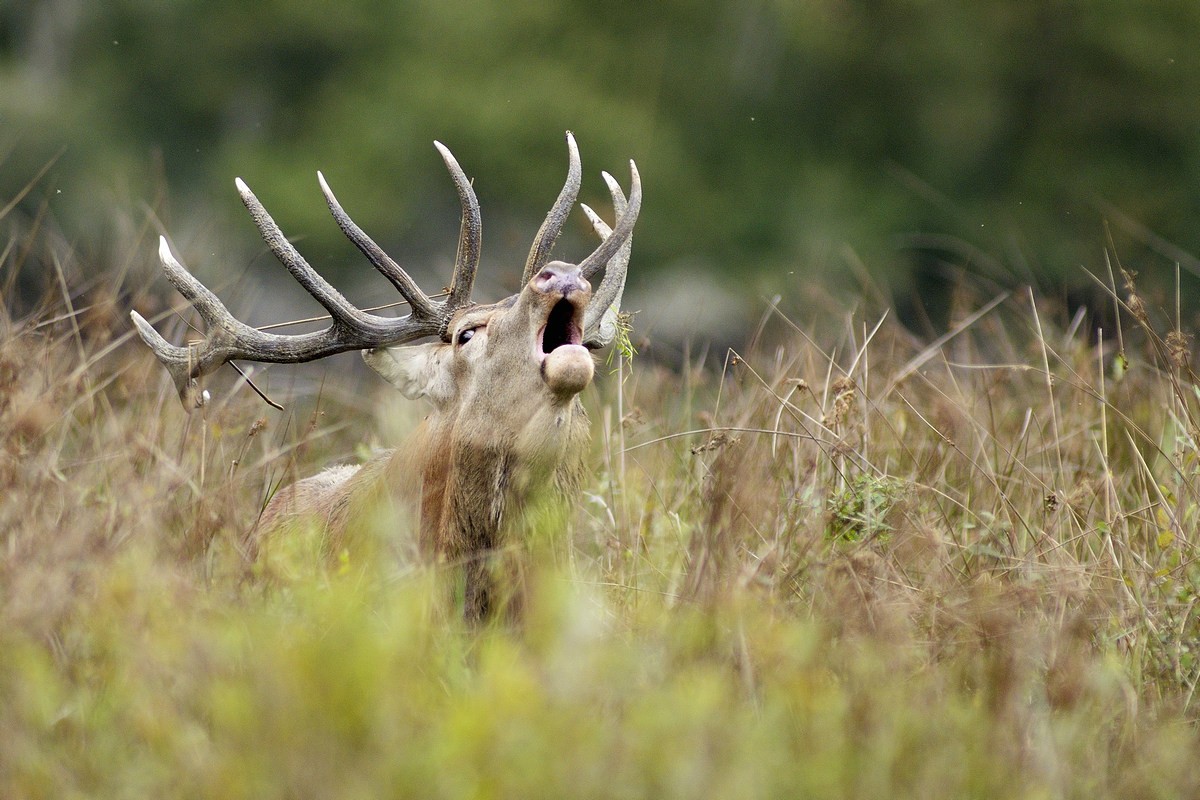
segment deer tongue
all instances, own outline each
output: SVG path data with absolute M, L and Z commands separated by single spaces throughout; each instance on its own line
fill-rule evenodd
M 546 355 L 542 363 L 542 375 L 547 385 L 554 394 L 564 397 L 574 396 L 583 390 L 591 381 L 594 371 L 594 363 L 590 352 L 580 344 L 561 345 Z

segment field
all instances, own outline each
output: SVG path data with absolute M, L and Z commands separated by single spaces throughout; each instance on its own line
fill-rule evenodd
M 448 607 L 443 575 L 406 557 L 405 526 L 384 525 L 329 561 L 301 540 L 268 562 L 245 559 L 243 535 L 278 482 L 399 439 L 413 412 L 392 413 L 386 387 L 285 398 L 287 413 L 273 412 L 248 390 L 218 383 L 205 411 L 185 415 L 153 357 L 132 338 L 119 269 L 75 284 L 71 252 L 36 230 L 15 232 L 3 250 L 0 352 L 0 796 L 8 798 L 181 797 L 263 798 L 498 797 L 1176 798 L 1200 795 L 1197 520 L 1200 507 L 1200 403 L 1189 361 L 1192 340 L 1173 315 L 1140 298 L 1116 261 L 1095 276 L 1109 291 L 1113 329 L 1104 332 L 1027 290 L 993 296 L 962 288 L 943 330 L 915 337 L 871 294 L 845 305 L 802 289 L 764 314 L 753 346 L 675 371 L 637 357 L 603 366 L 586 400 L 593 423 L 592 477 L 571 515 L 569 530 L 531 530 L 534 596 L 523 622 L 468 630 Z M 43 303 L 17 310 L 17 274 L 35 260 L 62 267 Z

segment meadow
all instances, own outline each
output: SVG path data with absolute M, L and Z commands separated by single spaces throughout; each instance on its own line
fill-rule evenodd
M 1025 289 L 996 295 L 961 286 L 942 331 L 914 336 L 869 288 L 842 302 L 801 287 L 777 306 L 766 304 L 752 345 L 668 370 L 645 357 L 612 357 L 585 398 L 593 424 L 590 479 L 565 528 L 534 518 L 533 596 L 522 622 L 468 629 L 448 607 L 440 570 L 405 557 L 405 524 L 393 522 L 328 560 L 302 542 L 272 562 L 247 558 L 244 535 L 278 483 L 399 440 L 415 414 L 378 382 L 349 390 L 333 379 L 313 395 L 277 396 L 289 409 L 276 413 L 237 381 L 217 382 L 207 408 L 186 415 L 155 359 L 131 334 L 129 296 L 150 316 L 150 297 L 117 267 L 75 284 L 76 256 L 39 227 L 14 226 L 0 257 L 0 514 L 0 796 L 9 798 L 184 797 L 262 798 L 499 797 L 1176 798 L 1200 795 L 1197 520 L 1200 503 L 1200 400 L 1190 363 L 1192 340 L 1174 312 L 1142 298 L 1114 254 L 1095 278 L 1109 296 L 1110 331 Z M 17 276 L 34 260 L 59 267 L 42 302 L 20 307 Z M 154 245 L 143 235 L 127 251 L 149 259 Z

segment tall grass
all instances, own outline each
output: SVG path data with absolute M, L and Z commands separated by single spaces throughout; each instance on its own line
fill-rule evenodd
M 11 279 L 0 334 L 0 797 L 1185 797 L 1200 793 L 1197 728 L 1197 399 L 1188 338 L 1173 318 L 1157 319 L 1117 270 L 1098 278 L 1111 289 L 1119 329 L 1100 333 L 1027 292 L 987 299 L 962 292 L 947 334 L 934 341 L 911 335 L 884 310 L 786 314 L 772 308 L 757 344 L 714 365 L 667 372 L 644 360 L 620 364 L 587 399 L 593 420 L 595 471 L 557 548 L 533 568 L 534 595 L 523 623 L 466 631 L 446 605 L 436 572 L 374 548 L 283 574 L 248 559 L 243 536 L 278 481 L 358 451 L 388 425 L 367 410 L 396 402 L 383 392 L 365 402 L 328 391 L 281 416 L 246 392 L 221 387 L 204 413 L 185 415 L 152 357 L 130 338 L 125 307 L 154 311 L 147 296 L 95 280 L 81 297 L 67 269 L 38 309 L 18 311 Z M 65 247 L 18 229 L 2 257 L 10 277 L 32 247 L 69 262 Z

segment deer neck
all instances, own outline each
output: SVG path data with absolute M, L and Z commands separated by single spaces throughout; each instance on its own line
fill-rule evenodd
M 568 500 L 577 492 L 582 476 L 588 431 L 587 416 L 577 397 L 557 408 L 535 411 L 516 434 L 498 434 L 495 427 L 472 425 L 472 420 L 461 415 L 443 415 L 427 420 L 421 446 L 421 534 L 423 549 L 434 556 L 451 561 L 471 558 L 505 545 L 509 530 L 522 518 L 522 512 L 544 492 L 557 499 Z

